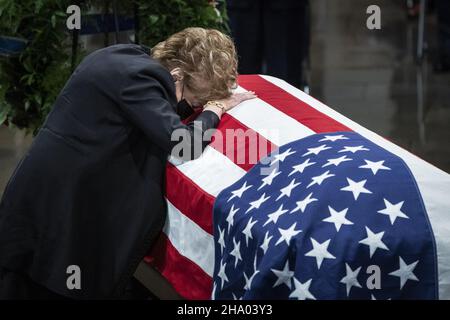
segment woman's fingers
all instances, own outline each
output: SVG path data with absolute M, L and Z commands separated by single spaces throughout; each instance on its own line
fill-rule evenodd
M 244 101 L 256 98 L 257 97 L 254 91 L 248 91 L 246 92 L 238 93 L 234 93 L 231 97 L 221 101 L 226 104 L 226 110 L 227 111 L 233 108 L 237 105 Z
M 253 92 L 246 92 L 244 93 L 240 93 L 240 94 L 239 98 L 240 102 L 256 98 L 257 97 L 255 93 Z

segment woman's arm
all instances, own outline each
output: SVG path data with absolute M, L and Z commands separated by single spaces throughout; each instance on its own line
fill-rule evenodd
M 120 95 L 120 105 L 128 120 L 137 127 L 154 143 L 166 152 L 171 154 L 173 149 L 177 152 L 173 155 L 180 158 L 185 161 L 198 158 L 209 143 L 209 139 L 204 139 L 204 133 L 209 129 L 216 128 L 223 113 L 227 111 L 242 101 L 255 97 L 253 93 L 241 94 L 237 94 L 228 99 L 217 101 L 224 105 L 223 109 L 218 107 L 211 106 L 207 106 L 201 114 L 197 117 L 195 121 L 186 125 L 181 122 L 180 118 L 171 104 L 164 88 L 158 80 L 157 81 L 149 68 L 142 68 L 125 80 Z M 179 152 L 180 148 L 183 152 Z

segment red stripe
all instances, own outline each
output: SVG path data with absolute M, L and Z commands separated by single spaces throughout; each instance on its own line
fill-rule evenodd
M 257 132 L 250 128 L 249 128 L 233 117 L 226 113 L 222 118 L 217 130 L 220 134 L 215 134 L 211 143 L 210 146 L 222 153 L 237 165 L 246 171 L 250 170 L 259 160 L 277 148 L 277 146 L 266 139 Z
M 207 232 L 211 234 L 213 233 L 212 220 L 212 211 L 215 198 L 202 189 L 173 165 L 169 163 L 166 168 L 166 197 L 177 209 Z
M 212 288 L 212 280 L 200 267 L 190 260 L 180 254 L 173 246 L 165 234 L 162 232 L 160 237 L 153 247 L 151 253 L 151 258 L 147 257 L 143 260 L 156 268 L 171 284 L 174 288 L 183 298 L 196 300 L 198 299 L 205 300 L 211 298 Z
M 255 91 L 259 98 L 289 116 L 295 119 L 303 125 L 318 133 L 342 131 L 352 131 L 351 129 L 317 110 L 306 103 L 258 75 L 240 75 L 238 79 L 239 85 L 249 91 Z

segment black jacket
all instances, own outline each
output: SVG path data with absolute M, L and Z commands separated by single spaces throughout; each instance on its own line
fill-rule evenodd
M 119 297 L 138 264 L 163 226 L 166 215 L 164 195 L 164 173 L 168 154 L 177 141 L 171 141 L 171 133 L 180 128 L 186 137 L 194 137 L 193 124 L 184 125 L 175 110 L 177 106 L 173 79 L 168 71 L 148 55 L 142 47 L 135 45 L 116 45 L 97 51 L 86 57 L 73 74 L 60 94 L 43 127 L 38 134 L 28 152 L 18 165 L 5 190 L 0 206 L 0 266 L 26 274 L 38 283 L 59 294 L 74 298 L 104 298 Z M 71 265 L 79 266 L 81 273 L 81 289 L 68 290 L 66 282 L 71 273 L 66 273 Z M 219 118 L 212 111 L 205 111 L 196 119 L 203 122 L 198 132 L 218 126 Z

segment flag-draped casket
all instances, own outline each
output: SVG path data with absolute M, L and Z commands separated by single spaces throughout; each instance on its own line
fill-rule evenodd
M 182 296 L 189 299 L 383 299 L 450 299 L 450 175 L 422 160 L 407 151 L 357 124 L 282 80 L 270 76 L 246 75 L 239 77 L 239 90 L 254 90 L 259 97 L 243 103 L 224 115 L 212 142 L 198 160 L 182 163 L 174 161 L 168 164 L 166 173 L 168 214 L 163 232 L 146 261 L 158 269 Z

